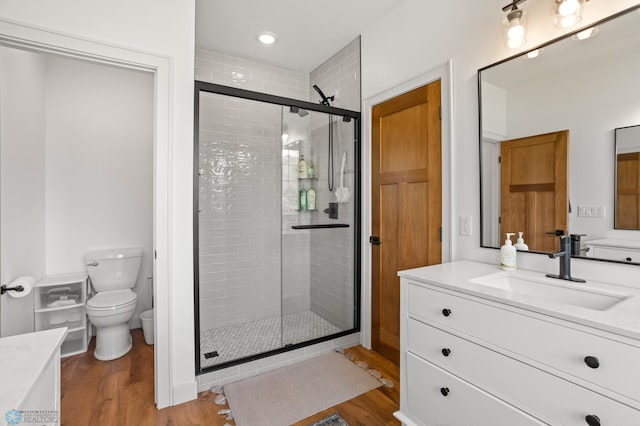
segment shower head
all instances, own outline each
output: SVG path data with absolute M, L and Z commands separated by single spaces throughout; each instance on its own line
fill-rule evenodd
M 327 106 L 331 106 L 330 101 L 334 101 L 334 96 L 327 97 L 317 85 L 313 85 L 313 87 L 316 91 L 321 97 L 322 99 L 320 103 Z
M 304 117 L 310 113 L 307 110 L 303 109 L 293 106 L 290 107 L 290 112 L 298 114 L 300 117 Z

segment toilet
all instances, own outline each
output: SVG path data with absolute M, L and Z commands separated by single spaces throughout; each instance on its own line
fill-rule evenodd
M 132 344 L 129 322 L 133 316 L 136 307 L 137 295 L 131 290 L 135 286 L 141 263 L 142 250 L 138 248 L 127 248 L 91 252 L 85 255 L 85 261 L 91 284 L 96 293 L 86 302 L 86 309 L 90 322 L 96 327 L 96 345 L 94 355 L 97 360 L 108 361 L 121 357 L 130 351 Z

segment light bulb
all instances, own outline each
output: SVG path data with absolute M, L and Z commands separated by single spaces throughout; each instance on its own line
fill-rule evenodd
M 540 53 L 540 49 L 537 49 L 527 53 L 527 57 L 530 59 L 532 59 L 538 57 Z
M 559 4 L 558 8 L 558 12 L 561 16 L 565 16 L 574 15 L 577 11 L 580 5 L 578 0 L 566 0 Z
M 515 40 L 522 39 L 524 34 L 524 30 L 523 26 L 519 23 L 519 20 L 515 20 L 514 19 L 513 24 L 509 29 L 507 34 L 510 40 Z

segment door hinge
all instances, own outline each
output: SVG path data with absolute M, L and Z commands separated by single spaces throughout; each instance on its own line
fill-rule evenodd
M 157 250 L 154 250 L 154 259 L 157 259 Z
M 440 227 L 439 230 L 439 241 L 442 242 L 442 227 Z
M 439 119 L 442 120 L 442 108 L 443 107 L 439 106 Z
M 501 217 L 498 217 L 498 223 L 501 224 Z
M 501 163 L 501 156 L 499 156 L 498 159 L 498 163 Z

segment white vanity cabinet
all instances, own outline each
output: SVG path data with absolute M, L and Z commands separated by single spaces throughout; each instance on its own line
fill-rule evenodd
M 61 353 L 63 357 L 86 352 L 88 343 L 88 327 L 86 311 L 86 305 L 88 286 L 88 276 L 86 272 L 79 273 L 48 275 L 37 282 L 34 289 L 35 307 L 35 330 L 38 331 L 66 327 L 68 328 L 68 333 L 61 347 Z
M 640 424 L 640 342 L 635 339 L 518 306 L 467 291 L 457 291 L 454 284 L 447 286 L 439 285 L 443 274 L 439 272 L 435 281 L 416 279 L 430 274 L 401 274 L 401 409 L 396 415 L 405 425 L 504 425 L 623 426 Z M 451 264 L 444 268 L 455 269 Z

